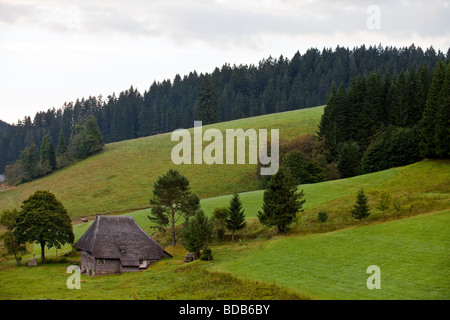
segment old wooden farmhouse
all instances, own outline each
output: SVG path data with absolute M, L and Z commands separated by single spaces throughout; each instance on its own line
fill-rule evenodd
M 81 272 L 92 276 L 96 275 L 113 274 L 133 271 L 137 271 L 145 269 L 151 264 L 160 260 L 164 257 L 173 257 L 168 253 L 139 226 L 132 216 L 103 216 L 99 215 L 88 229 L 80 238 L 75 245 L 82 250 L 81 257 Z

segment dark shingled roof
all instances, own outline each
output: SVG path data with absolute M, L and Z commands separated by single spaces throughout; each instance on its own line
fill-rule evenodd
M 77 247 L 90 253 L 96 258 L 107 259 L 120 259 L 128 264 L 135 264 L 135 260 L 144 259 L 158 260 L 164 257 L 173 257 L 168 253 L 137 224 L 133 217 L 127 216 L 103 216 L 99 215 L 88 229 L 80 238 L 76 244 Z

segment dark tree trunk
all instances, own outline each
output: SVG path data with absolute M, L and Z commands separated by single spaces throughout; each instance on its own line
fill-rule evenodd
M 45 260 L 45 242 L 41 242 L 41 262 L 44 262 Z

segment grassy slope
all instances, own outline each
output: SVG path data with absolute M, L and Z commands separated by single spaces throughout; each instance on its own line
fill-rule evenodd
M 179 142 L 170 142 L 170 133 L 115 143 L 108 144 L 102 153 L 45 177 L 0 193 L 0 209 L 19 207 L 23 200 L 37 190 L 48 190 L 54 193 L 63 203 L 72 217 L 86 216 L 101 213 L 114 212 L 137 208 L 148 207 L 154 181 L 171 167 L 176 168 L 190 180 L 192 188 L 201 198 L 205 198 L 238 192 L 257 190 L 259 185 L 255 177 L 256 165 L 186 165 L 174 166 L 171 161 L 171 150 Z M 312 108 L 237 120 L 204 127 L 203 131 L 213 127 L 221 130 L 242 128 L 267 129 L 280 129 L 280 138 L 288 139 L 300 135 L 314 133 L 317 129 L 317 124 L 323 112 L 323 107 Z
M 228 272 L 246 279 L 261 280 L 279 285 L 314 298 L 325 299 L 443 299 L 448 300 L 450 296 L 450 250 L 450 211 L 421 215 L 405 219 L 303 237 L 288 237 L 266 242 L 250 243 L 244 246 L 230 246 L 225 250 L 217 252 L 216 263 L 211 267 L 215 270 Z M 381 290 L 367 290 L 366 283 L 368 276 L 365 270 L 372 265 L 380 266 L 381 273 Z
M 304 225 L 310 223 L 308 219 L 310 214 L 312 225 L 317 224 L 315 214 L 322 209 L 328 211 L 329 221 L 324 225 L 330 230 L 338 229 L 355 223 L 349 213 L 355 200 L 355 196 L 360 187 L 364 187 L 369 196 L 369 204 L 373 210 L 369 220 L 379 220 L 382 213 L 376 209 L 379 192 L 384 190 L 390 192 L 394 200 L 399 200 L 402 206 L 401 216 L 406 216 L 448 209 L 450 205 L 450 160 L 427 160 L 411 165 L 359 176 L 351 178 L 298 186 L 304 191 L 306 200 L 304 207 L 306 212 L 300 215 L 300 223 Z M 243 203 L 247 219 L 257 218 L 257 211 L 262 209 L 263 190 L 240 193 L 240 197 Z M 213 209 L 220 206 L 227 206 L 232 195 L 225 195 L 201 200 L 201 205 L 206 214 L 211 216 Z M 147 217 L 150 209 L 146 209 L 129 213 L 145 230 L 149 231 L 150 223 Z M 81 224 L 74 227 L 74 233 L 80 237 L 90 224 Z M 396 214 L 392 208 L 388 211 L 390 216 L 395 218 Z

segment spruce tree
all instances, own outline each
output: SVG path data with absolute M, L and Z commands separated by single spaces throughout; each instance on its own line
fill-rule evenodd
M 286 232 L 289 225 L 297 219 L 297 213 L 303 211 L 302 207 L 305 202 L 303 191 L 297 193 L 297 187 L 288 169 L 282 166 L 276 174 L 272 176 L 263 195 L 263 204 L 262 211 L 258 211 L 258 217 L 261 224 L 271 227 L 276 226 L 281 233 Z
M 30 181 L 35 178 L 36 178 L 37 174 L 37 165 L 39 161 L 38 149 L 37 148 L 35 144 L 33 143 L 22 151 L 19 159 L 19 163 L 23 171 L 23 179 L 26 183 L 26 181 Z
M 400 71 L 396 85 L 396 94 L 394 98 L 393 104 L 391 106 L 390 113 L 391 123 L 396 126 L 403 127 L 406 123 L 405 119 L 408 101 L 408 97 L 407 84 L 406 76 L 403 70 Z
M 49 134 L 47 134 L 43 136 L 43 138 L 41 144 L 40 164 L 43 166 L 49 165 L 52 171 L 56 169 L 56 157 L 54 145 L 52 140 Z
M 60 156 L 66 153 L 68 148 L 67 145 L 63 130 L 61 129 L 59 133 L 58 138 L 56 152 L 56 156 Z
M 358 193 L 356 202 L 351 212 L 353 217 L 356 219 L 360 220 L 369 216 L 370 214 L 370 209 L 368 205 L 368 197 L 367 197 L 363 188 L 361 188 Z
M 421 139 L 420 146 L 421 154 L 425 157 L 437 157 L 436 142 L 436 125 L 438 117 L 440 117 L 439 112 L 439 106 L 440 94 L 445 81 L 446 75 L 445 66 L 443 61 L 439 59 L 434 69 L 431 83 L 428 94 L 427 101 L 420 124 L 420 133 Z M 444 104 L 444 108 L 449 106 Z
M 212 222 L 209 218 L 205 216 L 203 210 L 199 209 L 192 218 L 187 221 L 183 229 L 182 236 L 184 245 L 187 250 L 194 253 L 194 260 L 199 258 L 202 250 L 206 249 L 208 245 L 212 240 L 213 226 Z
M 405 114 L 404 125 L 408 127 L 412 127 L 419 122 L 422 116 L 423 110 L 419 103 L 419 90 L 417 80 L 417 75 L 415 69 L 410 69 L 406 76 L 406 92 L 407 96 L 406 101 L 406 107 Z
M 228 207 L 229 214 L 226 220 L 226 227 L 232 231 L 232 241 L 234 241 L 235 231 L 243 229 L 246 225 L 244 209 L 238 193 L 234 193 L 232 198 Z
M 360 174 L 360 160 L 361 158 L 360 153 L 360 149 L 357 143 L 352 141 L 342 143 L 339 153 L 339 156 L 337 164 L 337 168 L 340 173 L 342 178 L 346 178 L 354 176 Z
M 203 80 L 200 86 L 198 96 L 198 115 L 199 119 L 203 122 L 203 125 L 214 123 L 218 122 L 218 100 L 215 85 L 213 79 L 209 75 L 205 75 Z
M 439 93 L 437 104 L 437 111 L 435 127 L 435 151 L 437 156 L 441 158 L 448 158 L 450 155 L 450 63 L 447 63 L 446 73 L 445 80 Z
M 337 91 L 334 83 L 333 83 L 329 94 L 327 103 L 324 109 L 324 114 L 323 112 L 318 128 L 319 126 L 318 136 L 324 141 L 326 149 L 330 151 L 330 158 L 332 158 L 335 153 L 336 147 L 336 129 L 335 131 L 336 126 L 334 121 L 335 107 L 335 98 Z

